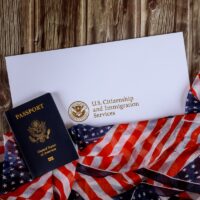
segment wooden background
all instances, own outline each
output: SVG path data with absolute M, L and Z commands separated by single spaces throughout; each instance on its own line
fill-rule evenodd
M 54 49 L 111 41 L 116 40 L 126 39 L 173 32 L 183 31 L 184 35 L 191 82 L 200 68 L 200 0 L 0 0 L 0 134 L 8 130 L 8 126 L 3 115 L 6 110 L 11 107 L 11 101 L 7 75 L 4 57 L 10 55 Z

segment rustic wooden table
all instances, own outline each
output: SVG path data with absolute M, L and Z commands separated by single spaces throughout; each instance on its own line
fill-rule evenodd
M 3 115 L 6 110 L 11 107 L 11 101 L 8 81 L 4 57 L 9 55 L 22 54 L 32 52 L 68 47 L 118 40 L 126 39 L 173 32 L 183 31 L 185 42 L 191 82 L 200 68 L 200 1 L 198 0 L 0 0 L 0 135 L 4 132 L 8 130 L 8 126 Z

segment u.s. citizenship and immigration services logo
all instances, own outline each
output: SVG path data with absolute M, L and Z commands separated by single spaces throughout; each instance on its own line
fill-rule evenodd
M 88 118 L 89 114 L 89 108 L 86 103 L 85 103 L 81 101 L 78 101 L 74 102 L 69 106 L 68 113 L 70 117 L 73 121 L 80 122 L 84 121 Z
M 49 139 L 50 133 L 51 131 L 52 130 L 46 127 L 46 122 L 37 120 L 33 120 L 27 130 L 28 130 L 29 134 L 30 134 L 29 136 L 29 140 L 33 143 L 42 143 Z

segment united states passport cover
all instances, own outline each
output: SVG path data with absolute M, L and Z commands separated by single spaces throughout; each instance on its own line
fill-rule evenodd
M 74 160 L 78 159 L 78 156 L 74 146 L 62 120 L 57 108 L 52 97 L 50 93 L 46 93 L 48 94 L 43 95 L 24 104 L 14 108 L 6 112 L 6 116 L 11 127 L 14 133 L 15 138 L 18 144 L 25 162 L 27 165 L 33 178 L 37 177 L 60 166 L 64 165 Z

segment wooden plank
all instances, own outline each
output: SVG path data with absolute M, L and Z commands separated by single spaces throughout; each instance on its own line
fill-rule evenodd
M 34 2 L 30 0 L 24 1 L 10 0 L 4 1 L 6 0 L 0 0 L 0 58 L 0 134 L 9 130 L 9 129 L 4 117 L 4 111 L 8 109 L 11 105 L 11 101 L 9 88 L 7 74 L 5 64 L 4 56 L 10 55 L 19 54 L 32 51 L 31 41 L 32 37 L 32 30 L 30 25 L 32 20 L 31 16 L 32 8 L 32 2 Z
M 191 37 L 189 17 L 190 15 L 190 0 L 183 0 L 185 1 L 179 0 L 142 0 L 141 3 L 141 17 L 142 21 L 141 32 L 141 36 L 157 35 L 162 34 L 176 32 L 183 32 L 184 36 L 185 43 L 187 56 L 188 64 L 190 64 L 190 51 L 191 47 L 190 38 Z M 191 80 L 193 80 L 193 77 L 191 77 Z
M 58 1 L 52 0 L 35 0 L 35 51 L 41 51 L 69 47 L 82 45 L 86 43 L 86 19 L 85 21 L 86 13 L 86 0 L 56 0 Z
M 189 20 L 190 20 L 191 24 L 191 38 L 190 42 L 192 47 L 190 49 L 191 60 L 190 61 L 190 77 L 194 78 L 196 75 L 200 70 L 200 1 L 198 0 L 193 0 L 190 5 L 191 13 Z
M 105 42 L 116 40 L 127 39 L 141 36 L 140 35 L 140 15 L 137 14 L 141 13 L 136 10 L 140 11 L 140 0 L 117 0 L 113 1 L 107 0 L 88 0 L 87 7 L 87 44 Z
M 34 0 L 0 0 L 0 51 L 0 133 L 7 132 L 9 128 L 3 114 L 8 109 L 11 107 L 11 101 L 4 56 L 9 55 L 21 54 L 30 52 L 47 50 L 74 46 L 86 44 L 86 33 L 85 29 L 86 21 L 85 19 L 86 15 L 86 0 L 74 0 L 70 1 L 64 0 L 57 1 L 49 0 L 44 1 Z

